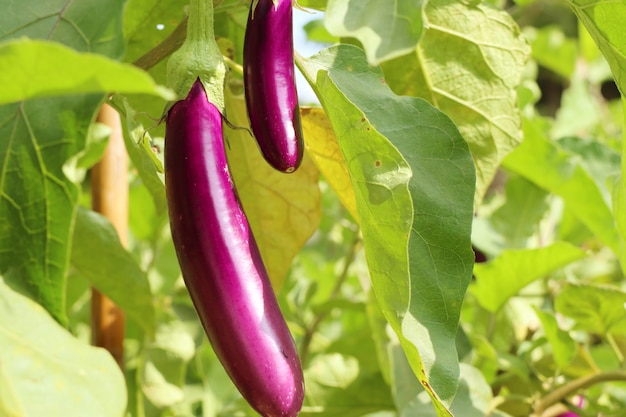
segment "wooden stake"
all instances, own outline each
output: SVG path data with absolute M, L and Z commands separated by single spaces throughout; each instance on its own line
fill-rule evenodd
M 104 103 L 97 117 L 98 122 L 108 125 L 112 130 L 108 146 L 101 160 L 91 169 L 92 205 L 93 209 L 108 218 L 118 233 L 122 245 L 127 246 L 128 220 L 128 158 L 124 143 L 120 116 L 112 107 Z M 124 369 L 124 354 L 123 345 L 125 329 L 125 313 L 108 298 L 95 289 L 92 289 L 91 319 L 92 343 L 108 350 L 116 360 L 121 369 Z

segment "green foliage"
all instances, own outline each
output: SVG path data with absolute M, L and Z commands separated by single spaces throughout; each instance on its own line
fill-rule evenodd
M 623 147 L 624 105 L 614 98 L 625 90 L 626 5 L 622 2 L 532 0 L 511 2 L 470 0 L 300 0 L 298 5 L 319 11 L 304 28 L 310 40 L 332 44 L 310 57 L 297 56 L 296 62 L 322 106 L 301 109 L 306 151 L 301 169 L 292 175 L 276 173 L 265 163 L 248 131 L 241 79 L 242 44 L 250 1 L 214 0 L 215 36 L 230 68 L 225 88 L 225 132 L 232 175 L 302 360 L 307 394 L 301 416 L 443 417 L 555 415 L 578 406 L 576 394 L 586 397 L 580 415 L 621 415 L 626 408 L 625 359 L 626 169 Z M 0 313 L 0 416 L 190 417 L 256 416 L 234 387 L 210 347 L 182 281 L 168 225 L 163 166 L 163 113 L 173 96 L 165 87 L 167 58 L 182 44 L 187 4 L 172 0 L 0 1 Z M 89 210 L 91 185 L 86 172 L 102 156 L 111 129 L 93 121 L 103 100 L 120 112 L 129 156 L 129 246 L 124 249 L 108 220 Z M 113 299 L 127 313 L 124 374 L 105 351 L 89 347 L 91 286 Z
M 0 101 L 0 105 L 43 97 L 51 97 L 59 95 L 99 93 L 114 91 L 127 94 L 140 93 L 159 95 L 166 99 L 172 100 L 176 97 L 172 92 L 156 85 L 152 79 L 144 72 L 130 65 L 117 62 L 98 54 L 78 53 L 72 49 L 60 44 L 23 38 L 2 44 L 0 48 L 0 82 L 4 87 Z M 50 77 L 49 74 L 53 74 L 63 67 L 63 77 Z
M 423 27 L 423 9 L 426 3 L 422 0 L 410 0 L 396 3 L 390 8 L 388 3 L 374 0 L 366 0 L 358 2 L 349 2 L 337 0 L 329 0 L 326 9 L 326 26 L 332 35 L 340 37 L 350 37 L 358 39 L 364 47 L 368 62 L 372 65 L 377 65 L 384 61 L 409 53 L 414 50 L 421 36 Z
M 155 315 L 149 283 L 147 277 L 135 260 L 121 245 L 116 232 L 106 219 L 98 214 L 84 208 L 79 208 L 75 220 L 72 250 L 70 261 L 75 273 L 87 279 L 93 287 L 106 294 L 149 334 L 154 331 L 155 323 Z
M 0 374 L 0 414 L 4 416 L 16 416 L 31 417 L 44 415 L 76 417 L 88 414 L 97 417 L 122 416 L 126 406 L 126 395 L 123 376 L 110 354 L 101 349 L 88 346 L 77 340 L 50 317 L 42 307 L 31 300 L 11 290 L 4 282 L 0 281 L 0 312 L 2 319 L 0 326 L 0 354 L 3 359 Z
M 316 80 L 314 87 L 330 120 L 335 132 L 340 132 L 337 138 L 352 177 L 373 287 L 383 312 L 407 349 L 416 374 L 424 374 L 432 389 L 429 394 L 450 401 L 454 395 L 458 373 L 455 348 L 452 342 L 456 331 L 456 320 L 448 320 L 457 314 L 471 273 L 472 256 L 468 237 L 472 217 L 473 165 L 465 143 L 451 121 L 425 101 L 398 97 L 379 81 L 383 75 L 369 69 L 362 51 L 356 47 L 346 46 L 327 50 L 311 58 L 303 67 L 309 80 Z M 439 263 L 446 264 L 445 273 L 441 273 Z M 445 359 L 436 361 L 434 352 Z

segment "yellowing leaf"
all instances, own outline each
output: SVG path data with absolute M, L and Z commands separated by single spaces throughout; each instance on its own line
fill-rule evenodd
M 302 122 L 306 149 L 316 165 L 335 192 L 343 205 L 353 218 L 358 222 L 358 216 L 354 191 L 346 163 L 331 125 L 323 109 L 319 108 L 301 108 Z
M 321 204 L 318 183 L 319 171 L 306 153 L 299 170 L 288 175 L 277 171 L 264 160 L 253 137 L 244 129 L 230 129 L 225 129 L 229 164 L 236 187 L 273 285 L 277 289 L 282 285 L 293 259 L 320 224 L 321 212 Z M 226 96 L 227 115 L 231 123 L 238 127 L 249 128 L 245 105 L 242 97 L 235 97 L 227 89 Z

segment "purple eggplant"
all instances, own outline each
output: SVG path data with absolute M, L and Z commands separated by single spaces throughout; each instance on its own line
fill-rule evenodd
M 256 243 L 237 196 L 228 168 L 222 133 L 222 121 L 219 109 L 208 101 L 205 90 L 198 79 L 193 85 L 186 99 L 175 103 L 167 113 L 165 157 L 166 189 L 172 235 L 183 277 L 201 321 L 216 354 L 232 380 L 243 396 L 257 412 L 266 417 L 291 417 L 297 415 L 302 406 L 304 391 L 302 370 L 293 339 L 282 316 Z
M 272 167 L 283 172 L 294 172 L 301 163 L 303 152 L 303 137 L 295 82 L 292 22 L 292 0 L 259 0 L 256 6 L 251 6 L 245 34 L 243 57 L 245 97 L 252 131 L 264 157 Z

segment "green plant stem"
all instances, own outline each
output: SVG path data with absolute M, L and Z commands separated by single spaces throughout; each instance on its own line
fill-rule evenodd
M 553 390 L 537 401 L 534 408 L 534 417 L 538 417 L 549 407 L 572 395 L 579 390 L 592 386 L 599 383 L 614 381 L 626 381 L 626 372 L 622 371 L 610 371 L 586 376 L 571 381 Z
M 606 337 L 609 344 L 613 350 L 618 359 L 621 364 L 623 364 L 625 360 L 624 355 L 621 350 L 611 333 L 607 333 Z
M 181 47 L 185 40 L 187 31 L 188 18 L 185 17 L 168 37 L 167 37 L 160 43 L 133 62 L 134 65 L 147 71 L 169 56 L 175 51 Z
M 357 231 L 353 242 L 350 247 L 349 251 L 346 255 L 342 271 L 337 280 L 328 298 L 328 301 L 332 301 L 338 298 L 341 288 L 347 279 L 349 268 L 352 264 L 360 247 L 362 242 L 358 231 Z M 302 364 L 306 364 L 306 360 L 308 356 L 310 346 L 313 336 L 324 319 L 328 316 L 329 312 L 328 310 L 319 313 L 307 328 L 300 345 L 299 354 Z
M 244 73 L 243 66 L 239 64 L 231 58 L 224 56 L 224 60 L 229 68 L 233 71 L 241 75 Z

